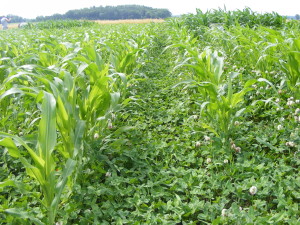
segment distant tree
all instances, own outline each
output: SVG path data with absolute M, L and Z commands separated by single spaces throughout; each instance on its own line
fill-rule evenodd
M 300 20 L 300 15 L 298 14 L 296 14 L 295 17 L 296 20 Z
M 110 6 L 102 7 L 104 6 L 86 8 L 75 10 L 70 10 L 63 14 L 55 14 L 51 16 L 41 17 L 36 17 L 36 21 L 50 20 L 63 19 L 74 19 L 97 20 L 108 20 L 131 19 L 135 19 L 158 18 L 166 18 L 172 16 L 171 12 L 167 9 L 158 9 L 144 6 L 136 5 L 122 5 L 118 6 Z
M 11 15 L 7 15 L 10 19 L 11 17 L 11 21 L 9 22 L 14 23 L 18 23 L 27 21 L 25 18 L 10 14 Z

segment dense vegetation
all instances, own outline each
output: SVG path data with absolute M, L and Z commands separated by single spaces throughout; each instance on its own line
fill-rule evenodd
M 51 16 L 40 16 L 35 19 L 38 21 L 62 19 L 70 19 L 77 20 L 75 19 L 94 20 L 110 20 L 133 19 L 137 19 L 160 18 L 166 18 L 171 17 L 171 12 L 167 9 L 161 9 L 143 6 L 137 5 L 121 5 L 117 6 L 103 6 L 86 8 L 82 9 L 70 10 L 64 14 L 55 14 Z
M 105 25 L 77 27 L 70 24 L 70 28 L 56 29 L 51 23 L 48 30 L 36 28 L 4 31 L 0 32 L 0 224 L 98 224 L 299 224 L 300 182 L 299 170 L 300 162 L 299 139 L 300 107 L 300 26 L 298 22 L 286 22 L 275 14 L 269 16 L 270 21 L 281 21 L 278 27 L 271 22 L 267 25 L 253 15 L 246 24 L 237 19 L 232 25 L 222 22 L 202 24 L 202 18 L 212 19 L 216 14 L 225 15 L 222 11 L 170 19 L 166 23 L 139 25 Z M 229 16 L 242 12 L 226 12 Z
M 48 20 L 50 21 L 46 21 L 35 23 L 27 23 L 20 28 L 27 29 L 66 29 L 78 27 L 83 27 L 90 28 L 97 25 L 97 23 L 93 21 L 81 20 Z

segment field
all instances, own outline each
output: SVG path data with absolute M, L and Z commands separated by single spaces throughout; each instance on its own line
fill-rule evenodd
M 160 23 L 166 21 L 162 19 L 132 19 L 130 20 L 100 20 L 94 21 L 100 24 L 137 24 L 152 23 L 150 22 L 156 23 Z
M 300 24 L 294 21 L 288 21 L 276 14 L 259 15 L 246 10 L 230 13 L 219 11 L 203 13 L 168 19 L 165 23 L 141 23 L 103 24 L 73 21 L 34 24 L 23 29 L 10 29 L 0 33 L 0 224 L 191 224 L 299 224 L 300 182 L 299 166 L 300 162 L 300 88 Z
M 162 19 L 129 19 L 127 20 L 101 20 L 93 21 L 100 24 L 139 24 L 152 23 L 160 23 L 166 21 Z M 13 23 L 9 24 L 9 29 L 13 29 L 18 28 L 19 23 Z

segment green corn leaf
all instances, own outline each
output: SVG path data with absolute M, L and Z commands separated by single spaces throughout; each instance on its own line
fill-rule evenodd
M 8 138 L 5 138 L 1 140 L 0 141 L 0 145 L 1 145 L 7 148 L 8 151 L 11 156 L 17 158 L 21 157 L 20 151 L 19 150 L 12 139 L 7 137 Z
M 69 126 L 68 121 L 69 123 L 69 116 L 67 112 L 63 102 L 59 94 L 56 99 L 57 101 L 57 106 L 58 110 L 57 111 L 58 115 L 57 118 L 58 124 L 62 124 L 64 127 L 68 127 Z
M 45 185 L 46 183 L 46 182 L 42 173 L 43 169 L 44 168 L 39 168 L 32 165 L 28 162 L 28 160 L 23 157 L 21 157 L 20 160 L 21 161 L 23 165 L 26 169 L 27 174 L 37 180 L 41 185 Z
M 205 129 L 207 129 L 213 133 L 218 137 L 219 137 L 219 135 L 217 131 L 211 126 L 208 124 L 202 123 L 201 126 Z
M 77 75 L 80 75 L 88 66 L 88 64 L 84 62 L 82 62 L 82 63 L 77 69 L 77 73 L 76 71 Z
M 90 109 L 88 111 L 89 115 L 92 112 L 97 112 L 97 116 L 100 116 L 104 114 L 108 108 L 110 104 L 110 94 L 107 87 L 107 82 L 108 82 L 107 78 L 103 77 L 97 81 L 90 92 L 88 99 L 86 102 L 85 107 Z M 91 118 L 86 118 L 89 119 Z
M 75 158 L 77 156 L 78 152 L 81 147 L 82 141 L 84 134 L 86 126 L 86 125 L 85 121 L 81 120 L 78 120 L 77 123 L 75 130 L 74 143 L 74 147 L 73 158 Z
M 45 163 L 44 159 L 38 156 L 35 151 L 30 148 L 25 142 L 23 139 L 14 135 L 9 134 L 2 132 L 0 132 L 0 137 L 4 137 L 4 138 L 8 137 L 13 139 L 16 145 L 21 145 L 27 150 L 31 157 L 37 165 L 40 168 L 44 167 Z
M 8 186 L 14 186 L 15 187 L 16 186 L 15 181 L 8 179 L 2 182 L 0 182 L 0 190 Z
M 69 177 L 73 172 L 74 169 L 76 165 L 76 161 L 71 159 L 68 159 L 68 160 L 58 182 L 57 183 L 55 189 L 55 196 L 51 204 L 51 207 L 56 210 L 57 207 L 60 200 L 60 197 L 64 188 Z
M 13 88 L 10 89 L 6 91 L 2 94 L 0 96 L 0 100 L 6 97 L 7 96 L 9 96 L 15 94 L 21 94 L 24 92 L 18 88 L 13 87 Z
M 249 80 L 245 83 L 244 88 L 247 88 L 251 86 L 257 82 L 257 80 L 255 79 L 251 79 Z M 263 79 L 265 78 L 261 78 L 259 79 Z
M 50 174 L 50 168 L 51 154 L 56 144 L 56 102 L 52 94 L 45 92 L 44 93 L 44 98 L 42 106 L 42 117 L 39 126 L 38 143 L 40 156 L 42 157 L 47 165 L 46 166 L 46 174 Z

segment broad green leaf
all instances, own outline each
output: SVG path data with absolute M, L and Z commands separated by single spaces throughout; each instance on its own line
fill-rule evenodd
M 8 179 L 2 182 L 0 182 L 0 189 L 2 189 L 6 187 L 7 186 L 14 186 L 15 187 L 16 186 L 15 181 Z
M 60 200 L 60 197 L 65 186 L 67 181 L 73 172 L 74 169 L 76 165 L 76 161 L 69 158 L 58 181 L 55 188 L 55 196 L 51 204 L 51 207 L 55 209 L 55 211 L 57 207 Z
M 37 165 L 40 168 L 44 167 L 45 163 L 44 159 L 40 157 L 36 154 L 34 150 L 33 150 L 26 144 L 23 139 L 14 135 L 9 134 L 2 132 L 0 132 L 0 137 L 8 137 L 14 140 L 17 146 L 18 145 L 22 145 L 27 150 L 31 157 Z
M 86 126 L 86 122 L 82 120 L 78 120 L 77 123 L 75 130 L 74 141 L 74 151 L 72 157 L 73 158 L 75 158 L 77 155 L 79 150 L 80 150 L 82 143 L 82 141 L 84 134 Z
M 15 144 L 12 139 L 7 137 L 8 138 L 5 138 L 1 140 L 0 141 L 0 145 L 1 145 L 7 148 L 8 151 L 11 156 L 17 158 L 21 157 L 20 151 L 19 150 Z
M 49 174 L 50 165 L 49 164 L 51 160 L 51 154 L 56 144 L 56 102 L 52 94 L 45 92 L 44 94 L 44 98 L 42 106 L 42 115 L 41 120 L 39 126 L 39 132 L 38 139 L 39 153 L 40 155 L 44 160 L 47 165 L 46 166 L 46 174 Z
M 13 87 L 13 88 L 10 89 L 6 91 L 2 94 L 0 96 L 0 100 L 6 97 L 7 96 L 9 96 L 15 94 L 23 94 L 23 91 L 18 88 Z

